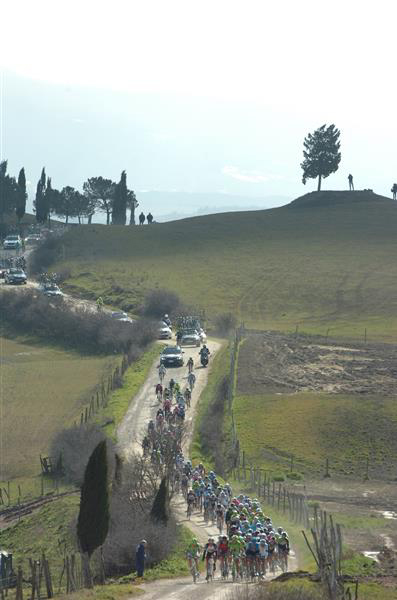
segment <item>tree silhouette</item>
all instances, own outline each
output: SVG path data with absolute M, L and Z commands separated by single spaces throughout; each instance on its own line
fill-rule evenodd
M 308 178 L 318 178 L 318 191 L 321 191 L 321 181 L 337 170 L 341 159 L 340 146 L 340 132 L 333 124 L 329 126 L 323 125 L 305 138 L 304 143 L 304 159 L 301 165 L 303 172 L 303 182 L 305 185 Z
M 109 179 L 105 179 L 102 177 L 90 177 L 83 185 L 83 192 L 90 200 L 92 202 L 93 212 L 94 214 L 96 208 L 103 212 L 106 212 L 108 225 L 110 223 L 110 219 L 113 209 L 113 204 L 116 184 Z
M 45 197 L 46 185 L 46 177 L 45 168 L 43 167 L 42 171 L 41 176 L 37 184 L 35 202 L 34 202 L 36 213 L 36 218 L 37 222 L 42 224 L 46 222 L 48 217 L 47 204 Z
M 134 191 L 130 190 L 128 190 L 127 195 L 127 207 L 129 208 L 130 212 L 130 216 L 129 225 L 135 225 L 135 211 L 139 204 Z
M 26 188 L 26 178 L 24 168 L 22 168 L 19 173 L 18 180 L 18 192 L 16 202 L 16 213 L 19 223 L 24 216 L 26 209 L 26 201 L 27 197 Z
M 127 187 L 126 176 L 126 171 L 122 171 L 120 180 L 115 189 L 113 205 L 112 222 L 113 224 L 124 225 L 126 224 L 126 215 L 128 192 Z
M 77 526 L 77 532 L 80 546 L 82 551 L 90 557 L 96 548 L 103 544 L 107 536 L 109 525 L 109 508 L 107 462 L 107 454 L 106 441 L 102 440 L 95 448 L 90 457 L 85 471 L 84 480 L 81 491 L 80 507 Z
M 168 487 L 166 477 L 163 477 L 160 484 L 158 491 L 153 502 L 152 508 L 150 514 L 151 518 L 156 521 L 166 524 L 168 520 Z
M 4 214 L 9 214 L 15 209 L 17 200 L 18 192 L 18 186 L 16 181 L 14 177 L 9 176 L 7 173 L 7 161 L 2 161 L 0 164 L 0 222 L 3 222 Z

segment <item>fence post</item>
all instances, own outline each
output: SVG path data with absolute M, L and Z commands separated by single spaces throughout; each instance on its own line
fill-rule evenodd
M 272 505 L 274 508 L 275 500 L 275 482 L 273 479 L 272 494 Z
M 278 490 L 278 500 L 277 509 L 279 512 L 280 508 L 281 494 L 281 483 L 279 483 Z
M 261 492 L 261 471 L 262 470 L 258 469 L 258 478 L 257 482 L 258 492 L 258 499 L 260 498 Z

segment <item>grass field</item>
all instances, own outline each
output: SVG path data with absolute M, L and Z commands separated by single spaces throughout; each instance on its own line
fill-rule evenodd
M 73 228 L 63 239 L 63 253 L 65 260 L 55 266 L 56 270 L 71 267 L 72 275 L 68 282 L 69 289 L 89 297 L 104 296 L 108 303 L 125 307 L 133 312 L 141 303 L 146 290 L 159 286 L 174 289 L 189 303 L 203 305 L 210 317 L 229 310 L 250 326 L 287 330 L 295 329 L 297 323 L 302 330 L 324 334 L 329 327 L 334 335 L 362 336 L 366 327 L 370 339 L 395 340 L 397 335 L 396 305 L 397 301 L 397 215 L 396 204 L 388 199 L 366 192 L 325 192 L 311 194 L 288 206 L 264 211 L 219 214 L 142 227 L 86 226 Z
M 71 424 L 78 415 L 80 407 L 87 402 L 93 389 L 107 372 L 113 359 L 108 357 L 92 357 L 64 351 L 37 343 L 27 343 L 1 338 L 0 342 L 1 370 L 2 381 L 1 390 L 1 480 L 31 475 L 40 471 L 39 455 L 46 453 L 53 435 L 58 430 Z
M 292 394 L 237 396 L 234 403 L 234 413 L 241 450 L 245 450 L 248 459 L 273 471 L 289 471 L 291 454 L 294 456 L 294 469 L 312 476 L 324 476 L 325 459 L 329 458 L 331 471 L 335 474 L 362 478 L 365 472 L 366 458 L 369 456 L 371 471 L 379 476 L 395 476 L 395 466 L 397 459 L 397 407 L 394 398 L 351 396 L 307 392 Z

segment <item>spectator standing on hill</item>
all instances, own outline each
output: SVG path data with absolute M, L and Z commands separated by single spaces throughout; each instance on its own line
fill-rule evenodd
M 146 544 L 147 544 L 146 540 L 142 540 L 137 546 L 136 551 L 136 564 L 137 576 L 139 577 L 143 577 L 144 573 L 145 562 L 146 556 Z
M 153 215 L 149 212 L 146 218 L 148 223 L 148 224 L 152 224 L 153 220 Z
M 348 175 L 349 189 L 350 191 L 354 191 L 353 176 L 354 175 L 350 174 Z
M 394 183 L 391 189 L 391 191 L 393 195 L 393 200 L 397 200 L 397 183 Z
M 139 216 L 139 224 L 142 225 L 144 224 L 146 216 L 145 218 L 145 216 L 143 212 L 141 212 Z

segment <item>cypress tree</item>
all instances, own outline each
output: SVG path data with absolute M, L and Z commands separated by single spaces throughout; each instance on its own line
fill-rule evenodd
M 112 222 L 113 224 L 126 225 L 126 215 L 128 195 L 127 182 L 127 178 L 126 173 L 127 172 L 123 171 L 119 182 L 116 186 L 113 207 Z
M 26 208 L 26 201 L 27 197 L 26 188 L 26 178 L 24 168 L 21 168 L 18 178 L 18 192 L 16 206 L 16 213 L 19 223 L 25 214 Z
M 50 223 L 50 216 L 51 210 L 53 207 L 54 197 L 53 199 L 54 194 L 54 190 L 53 190 L 50 177 L 48 177 L 44 194 L 43 203 L 43 214 L 46 214 L 46 221 L 48 218 L 48 223 Z
M 41 223 L 45 223 L 48 217 L 48 213 L 46 211 L 45 191 L 46 189 L 46 179 L 45 168 L 43 167 L 42 171 L 41 176 L 37 184 L 35 204 L 36 214 L 36 218 L 37 222 Z
M 90 557 L 96 548 L 103 544 L 107 536 L 109 525 L 109 508 L 107 462 L 107 456 L 106 441 L 102 440 L 96 447 L 91 455 L 86 468 L 81 492 L 80 507 L 77 526 L 77 532 L 81 550 Z
M 154 500 L 150 514 L 151 518 L 155 521 L 165 524 L 168 522 L 168 487 L 166 477 L 163 477 L 161 481 L 160 486 Z

